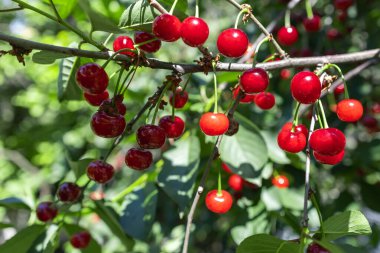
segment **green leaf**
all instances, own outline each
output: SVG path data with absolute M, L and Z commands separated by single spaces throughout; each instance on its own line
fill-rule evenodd
M 70 166 L 70 168 L 74 173 L 76 178 L 78 179 L 87 172 L 86 171 L 86 170 L 90 162 L 91 162 L 97 159 L 87 158 L 77 161 L 71 161 L 69 160 L 68 162 Z
M 296 189 L 290 188 L 280 189 L 276 187 L 272 187 L 268 189 L 264 187 L 260 195 L 262 200 L 265 204 L 268 211 L 273 211 L 280 210 L 284 207 L 293 210 L 303 210 L 303 189 Z
M 5 242 L 4 244 L 0 245 L 0 252 L 4 252 L 25 253 L 29 251 L 33 244 L 36 240 L 45 230 L 45 225 L 39 225 L 35 224 L 21 230 L 17 232 L 17 234 Z
M 268 147 L 268 151 L 269 159 L 278 164 L 289 164 L 290 162 L 285 152 L 280 148 L 279 147 L 277 143 L 277 134 L 272 132 L 266 131 L 261 131 L 261 133 Z
M 62 53 L 47 51 L 42 50 L 33 54 L 32 59 L 33 62 L 39 64 L 52 64 L 58 59 L 67 58 L 71 56 L 63 53 Z
M 59 246 L 58 238 L 59 238 L 60 227 L 58 225 L 52 224 L 48 226 L 46 230 L 36 239 L 28 253 L 41 253 L 39 252 L 48 253 L 54 253 L 55 249 Z
M 102 252 L 102 248 L 100 244 L 95 240 L 93 236 L 91 236 L 91 239 L 89 244 L 86 248 L 82 249 L 81 250 L 82 253 L 100 253 Z M 86 231 L 88 230 L 84 228 L 74 224 L 67 224 L 67 223 L 62 226 L 70 237 L 79 232 Z M 91 234 L 91 231 L 88 232 Z
M 31 208 L 22 200 L 18 198 L 12 197 L 8 198 L 2 199 L 0 201 L 0 207 L 4 207 L 8 209 L 24 209 L 31 210 Z
M 121 17 L 119 22 L 119 26 L 123 29 L 141 30 L 144 31 L 151 32 L 152 28 L 152 24 L 154 19 L 159 13 L 153 8 L 149 5 L 148 1 L 140 0 L 128 6 L 128 7 L 123 13 Z
M 118 237 L 127 250 L 131 250 L 134 244 L 134 240 L 124 233 L 123 229 L 119 223 L 118 221 L 119 217 L 117 217 L 117 214 L 110 209 L 111 208 L 105 206 L 102 201 L 95 201 L 95 211 L 103 221 L 107 225 L 114 235 Z
M 0 229 L 11 228 L 9 227 L 14 227 L 14 224 L 8 223 L 4 223 L 0 222 Z
M 164 153 L 164 165 L 158 177 L 158 184 L 179 206 L 182 212 L 188 205 L 192 196 L 196 177 L 199 166 L 200 148 L 200 144 L 199 140 L 195 135 L 189 135 L 188 131 L 181 139 L 175 142 L 172 149 Z
M 281 240 L 275 237 L 269 235 L 263 234 L 254 235 L 247 238 L 239 245 L 237 249 L 237 253 L 292 253 L 299 252 L 299 244 L 292 242 Z
M 61 18 L 64 19 L 68 17 L 74 9 L 74 8 L 77 4 L 77 0 L 54 0 L 54 4 Z M 48 4 L 50 4 L 48 0 L 43 0 Z
M 74 57 L 69 57 L 71 58 L 66 58 L 61 61 L 59 69 L 58 84 L 58 97 L 59 101 L 68 100 L 82 100 L 82 92 L 76 83 L 75 76 L 78 69 L 81 64 L 80 58 Z

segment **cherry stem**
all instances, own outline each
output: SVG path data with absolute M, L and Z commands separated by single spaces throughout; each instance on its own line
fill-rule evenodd
M 323 239 L 325 235 L 324 233 L 323 224 L 323 219 L 321 211 L 318 203 L 316 199 L 315 195 L 313 191 L 311 191 L 310 194 L 310 198 L 318 214 L 318 216 L 320 224 L 320 231 L 322 235 L 322 238 L 320 239 Z
M 104 46 L 106 46 L 112 37 L 113 37 L 114 33 L 110 33 L 109 35 L 103 43 Z
M 237 29 L 239 21 L 240 21 L 240 18 L 243 13 L 247 13 L 250 11 L 247 9 L 243 9 L 238 13 L 235 23 L 234 28 Z
M 324 127 L 320 111 L 318 107 L 319 106 L 315 106 L 316 114 L 316 118 L 319 124 L 320 128 L 324 128 Z
M 53 0 L 49 0 L 51 6 L 57 19 L 59 20 L 63 20 L 62 19 L 57 9 L 56 8 L 55 4 L 54 4 Z
M 127 75 L 124 79 L 122 83 L 122 85 L 120 89 L 120 92 L 116 93 L 119 94 L 124 94 L 125 90 L 124 92 L 125 87 L 123 90 L 124 85 L 127 81 L 131 74 L 135 71 L 136 71 L 137 67 L 135 67 L 135 68 L 129 71 Z M 127 89 L 130 83 L 129 81 L 129 83 L 126 87 Z M 131 81 L 133 78 L 132 76 Z
M 171 104 L 172 102 L 172 120 L 174 123 L 175 119 L 175 104 L 176 98 L 175 100 L 176 96 L 176 88 L 173 84 L 172 89 L 173 94 Z
M 291 131 L 294 132 L 295 128 L 298 124 L 299 111 L 301 103 L 297 102 L 297 103 L 294 115 L 292 127 Z
M 165 87 L 163 91 L 158 98 L 157 101 L 153 116 L 151 123 L 153 125 L 155 124 L 156 118 L 158 112 L 159 106 L 160 108 L 161 101 L 163 97 L 167 91 L 168 89 L 172 84 L 173 83 L 169 82 L 168 83 Z
M 285 13 L 285 27 L 287 27 L 287 28 L 291 26 L 291 22 L 290 9 L 287 9 Z
M 171 14 L 172 15 L 176 6 L 176 5 L 178 1 L 179 0 L 175 0 L 169 12 L 169 14 Z
M 264 60 L 262 63 L 265 63 L 273 60 L 277 58 L 275 57 L 279 57 L 278 56 L 275 52 L 275 54 L 273 54 Z
M 155 37 L 156 38 L 149 39 L 151 40 L 144 41 L 140 43 L 136 44 L 134 44 L 134 47 L 137 48 L 141 47 L 143 45 L 148 44 L 157 40 L 159 40 L 159 39 Z
M 322 116 L 324 128 L 328 128 L 329 127 L 327 121 L 323 106 L 322 102 L 320 101 L 322 100 L 318 100 L 318 104 L 320 109 L 320 112 Z
M 191 72 L 183 87 L 182 88 L 182 92 L 186 90 L 185 89 L 187 88 L 188 83 L 189 83 L 192 76 L 192 74 Z
M 339 66 L 335 64 L 327 64 L 329 65 L 337 70 L 339 74 L 341 79 L 342 79 L 344 86 L 344 97 L 345 99 L 349 99 L 349 94 L 347 85 L 344 75 L 341 70 Z
M 219 165 L 218 174 L 218 191 L 217 195 L 221 196 L 222 194 L 222 185 L 221 174 L 220 167 Z
M 121 49 L 113 53 L 102 66 L 103 69 L 105 69 L 110 61 L 112 61 L 115 57 L 121 53 L 126 51 L 131 52 L 138 53 L 137 49 L 133 50 L 134 49 L 125 48 L 123 49 Z
M 115 97 L 118 93 L 118 91 L 120 83 L 121 78 L 124 71 L 124 68 L 122 68 L 120 72 L 119 73 L 119 74 L 116 84 L 114 92 L 114 95 Z
M 199 15 L 199 0 L 196 0 L 195 9 L 195 17 L 197 17 L 198 19 Z
M 310 1 L 311 0 L 305 0 L 305 7 L 307 14 L 308 19 L 312 19 L 314 17 L 312 7 Z
M 213 74 L 214 88 L 214 113 L 217 113 L 218 111 L 218 95 L 217 80 L 215 68 L 215 62 L 212 63 L 213 70 Z
M 270 37 L 268 36 L 266 37 L 258 43 L 258 44 L 255 50 L 254 55 L 252 66 L 253 67 L 255 66 L 257 58 L 258 53 L 262 45 L 270 40 Z

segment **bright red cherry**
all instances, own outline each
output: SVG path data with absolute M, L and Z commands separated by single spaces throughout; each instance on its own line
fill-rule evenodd
M 155 149 L 159 148 L 164 145 L 164 144 L 166 140 L 166 134 L 164 129 L 160 127 L 160 126 L 147 124 L 142 126 L 137 130 L 137 134 L 136 135 L 137 141 L 141 148 L 146 149 Z
M 308 247 L 307 249 L 307 253 L 329 253 L 331 252 L 327 250 L 321 246 L 315 243 L 311 243 Z
M 102 137 L 107 138 L 111 138 L 116 137 L 122 134 L 126 125 L 125 119 L 122 115 L 118 114 L 109 114 L 103 111 L 97 111 L 92 117 L 91 123 L 91 127 L 94 133 L 99 136 Z
M 188 99 L 188 93 L 182 89 L 182 87 L 178 86 L 175 91 L 175 95 L 171 94 L 169 98 L 169 101 L 171 105 L 178 109 L 183 108 L 186 103 L 187 103 Z
M 334 90 L 334 95 L 337 96 L 343 94 L 345 90 L 344 84 L 341 84 L 337 86 Z
M 289 186 L 289 182 L 288 178 L 284 175 L 278 175 L 272 178 L 272 183 L 275 187 L 280 188 L 288 188 Z
M 54 203 L 50 202 L 41 202 L 37 207 L 36 212 L 37 218 L 41 221 L 46 222 L 52 220 L 57 216 L 58 212 L 58 210 Z
M 226 163 L 222 162 L 222 169 L 228 173 L 233 174 L 232 170 L 230 169 Z
M 239 102 L 242 103 L 249 103 L 253 102 L 256 95 L 252 94 L 246 94 L 246 92 L 242 98 L 241 98 Z M 235 100 L 238 95 L 240 91 L 240 86 L 237 86 L 233 91 L 233 96 Z
M 83 231 L 78 233 L 77 233 L 73 235 L 72 236 L 70 240 L 71 245 L 75 248 L 81 249 L 86 248 L 89 244 L 91 240 L 91 236 L 88 231 Z
M 324 164 L 335 165 L 339 163 L 343 160 L 345 152 L 344 150 L 342 151 L 336 155 L 333 155 L 331 156 L 319 154 L 318 152 L 313 151 L 313 154 L 316 160 L 320 163 Z
M 303 104 L 311 104 L 315 102 L 320 97 L 321 93 L 321 84 L 319 79 L 317 75 L 312 72 L 308 71 L 303 71 L 296 74 L 291 81 L 291 92 L 294 99 Z
M 154 21 L 153 22 L 152 31 L 153 29 L 153 34 L 158 38 L 164 41 L 171 42 L 175 41 L 179 39 L 181 35 L 181 22 L 176 16 L 169 14 L 163 14 L 161 15 L 156 17 Z
M 137 170 L 144 170 L 150 167 L 153 161 L 153 157 L 151 152 L 150 151 L 137 148 L 132 148 L 130 149 L 129 149 L 125 157 L 125 162 L 128 167 Z
M 286 80 L 290 78 L 291 74 L 291 70 L 289 69 L 282 69 L 280 72 L 280 76 L 282 80 Z
M 113 50 L 116 52 L 122 49 L 128 49 L 133 50 L 135 49 L 133 40 L 130 37 L 126 36 L 119 36 L 114 40 L 113 45 Z M 125 55 L 132 57 L 136 57 L 136 53 L 128 50 L 129 51 L 124 51 L 119 53 Z
M 97 64 L 95 63 L 87 63 L 89 64 L 82 65 L 78 70 L 76 74 L 76 81 L 77 83 L 84 92 L 94 94 L 99 94 L 103 93 L 106 89 L 108 85 L 109 79 L 107 74 L 103 68 Z
M 98 183 L 103 184 L 109 182 L 112 178 L 114 174 L 114 170 L 113 166 L 107 163 L 100 160 L 91 161 L 87 168 L 87 174 L 90 179 Z
M 309 142 L 312 149 L 320 154 L 325 155 L 330 155 L 330 156 L 339 154 L 345 148 L 346 140 L 345 136 L 339 129 L 333 128 L 327 128 L 323 129 L 319 129 L 315 131 L 311 134 Z
M 213 190 L 209 192 L 208 193 L 205 199 L 206 207 L 211 211 L 215 213 L 222 214 L 228 212 L 232 206 L 233 201 L 232 197 L 228 191 L 223 190 L 219 193 L 218 194 L 218 190 Z
M 228 129 L 229 125 L 229 121 L 227 116 L 222 113 L 217 113 L 207 112 L 201 116 L 199 124 L 201 129 L 206 135 L 213 136 L 221 135 L 225 133 Z
M 244 179 L 240 176 L 236 174 L 232 174 L 229 178 L 228 183 L 230 187 L 231 188 L 235 191 L 238 192 L 242 191 L 244 186 Z
M 277 35 L 279 43 L 285 46 L 290 46 L 297 42 L 298 40 L 298 33 L 297 29 L 293 26 L 287 27 L 283 26 L 285 27 L 281 27 Z
M 243 56 L 247 49 L 249 44 L 249 41 L 247 36 L 242 30 L 233 28 L 229 28 L 221 32 L 217 40 L 217 46 L 220 53 L 227 57 L 236 58 Z
M 183 133 L 185 128 L 185 123 L 180 117 L 176 116 L 174 118 L 170 115 L 166 116 L 165 116 L 160 119 L 159 124 L 160 127 L 165 130 L 166 136 L 169 138 L 176 138 L 180 137 Z
M 81 194 L 81 189 L 77 184 L 69 182 L 65 182 L 59 186 L 57 193 L 57 195 L 60 201 L 65 202 L 74 202 L 78 200 Z
M 249 93 L 255 93 L 262 92 L 268 87 L 269 83 L 269 77 L 267 73 L 264 69 L 260 68 L 253 68 L 246 71 L 241 75 L 239 83 L 240 83 L 240 86 L 244 92 Z
M 277 141 L 280 148 L 288 152 L 293 153 L 297 153 L 301 151 L 305 148 L 306 144 L 306 137 L 303 133 L 298 131 L 292 132 L 290 130 L 285 129 L 281 130 L 277 138 Z
M 257 106 L 263 110 L 268 110 L 272 108 L 275 104 L 275 99 L 274 95 L 269 92 L 262 92 L 258 94 L 255 97 L 254 101 Z
M 308 130 L 306 126 L 302 124 L 297 124 L 299 125 L 295 126 L 295 132 L 300 132 L 304 134 L 307 139 L 308 135 Z M 292 127 L 292 122 L 288 122 L 283 125 L 285 126 L 283 126 L 281 131 L 291 131 Z
M 314 14 L 313 18 L 309 19 L 310 18 L 306 18 L 303 20 L 303 24 L 306 31 L 311 32 L 316 32 L 320 30 L 321 26 L 321 18 L 317 15 Z
M 192 47 L 197 47 L 203 45 L 206 41 L 209 35 L 209 29 L 207 24 L 203 19 L 191 16 L 183 20 L 181 28 L 181 37 L 185 44 L 186 44 Z
M 150 42 L 143 45 L 139 46 L 139 50 L 140 49 L 146 52 L 151 53 L 157 52 L 160 49 L 161 45 L 161 41 L 158 39 L 155 40 Z M 150 40 L 155 39 L 155 36 L 149 33 L 142 31 L 136 31 L 134 35 L 134 40 L 136 44 L 140 44 Z
M 354 0 L 334 0 L 334 5 L 336 9 L 342 10 L 346 10 L 353 5 Z
M 359 120 L 362 117 L 363 113 L 363 107 L 361 103 L 361 102 L 355 99 L 345 99 L 340 101 L 337 105 L 337 115 L 340 120 L 346 122 L 355 122 Z
M 109 98 L 109 94 L 107 90 L 106 89 L 103 93 L 99 94 L 93 94 L 84 92 L 84 94 L 83 94 L 86 101 L 91 105 L 96 106 L 100 106 L 103 101 Z

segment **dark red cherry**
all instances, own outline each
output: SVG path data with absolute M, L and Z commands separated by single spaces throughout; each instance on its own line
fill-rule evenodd
M 239 192 L 243 190 L 244 184 L 244 179 L 240 176 L 236 174 L 234 174 L 229 177 L 228 183 L 231 189 L 232 189 L 237 192 Z
M 255 97 L 254 101 L 257 106 L 263 110 L 268 110 L 272 108 L 275 104 L 275 99 L 274 95 L 269 92 L 262 92 L 258 94 Z
M 124 116 L 126 112 L 126 108 L 125 104 L 122 103 L 123 99 L 123 97 L 119 95 L 117 95 L 117 96 L 111 99 L 107 99 L 103 101 L 99 108 L 99 111 L 102 111 L 110 115 L 119 115 L 119 114 Z
M 277 142 L 280 148 L 288 152 L 293 153 L 297 153 L 301 151 L 305 148 L 306 144 L 306 137 L 303 133 L 298 131 L 292 132 L 293 131 L 286 129 L 282 129 L 284 130 L 281 130 L 277 138 Z
M 54 203 L 50 202 L 41 202 L 37 207 L 36 211 L 37 217 L 40 221 L 46 222 L 52 220 L 57 216 L 58 212 L 58 210 Z
M 65 182 L 59 186 L 57 193 L 57 195 L 60 201 L 65 202 L 74 202 L 78 200 L 81 194 L 81 189 L 77 184 L 69 182 Z
M 226 115 L 222 113 L 217 113 L 207 112 L 201 116 L 199 123 L 201 130 L 207 135 L 212 136 L 216 136 L 224 134 L 228 129 L 229 125 L 229 121 Z
M 138 48 L 146 52 L 151 53 L 157 52 L 160 49 L 161 45 L 161 41 L 158 39 L 140 46 Z M 155 38 L 155 36 L 149 33 L 142 31 L 136 31 L 134 35 L 134 40 L 136 44 L 140 44 L 153 39 Z
M 318 15 L 314 14 L 313 18 L 309 19 L 310 18 L 305 18 L 303 21 L 303 25 L 306 31 L 311 32 L 316 32 L 320 30 L 321 26 L 321 19 Z
M 163 14 L 159 16 L 158 16 L 154 19 L 152 28 L 153 32 L 154 35 L 158 38 L 164 41 L 171 42 L 175 41 L 179 39 L 181 35 L 181 22 L 176 16 L 169 14 Z
M 181 37 L 185 44 L 186 44 L 192 47 L 197 47 L 203 45 L 206 41 L 209 35 L 209 29 L 207 24 L 203 19 L 191 16 L 183 20 L 181 28 Z
M 255 95 L 253 94 L 247 94 L 245 93 L 242 98 L 241 98 L 239 102 L 242 103 L 252 103 L 254 101 Z M 233 96 L 235 100 L 238 95 L 240 91 L 240 86 L 237 86 L 233 91 Z
M 379 114 L 380 112 L 380 103 L 377 102 L 375 103 L 371 106 L 371 112 L 375 114 Z
M 91 123 L 91 127 L 94 133 L 98 136 L 106 138 L 111 138 L 116 137 L 122 134 L 126 125 L 125 119 L 122 115 L 118 114 L 109 114 L 103 111 L 97 111 L 92 117 Z
M 228 191 L 223 190 L 219 193 L 218 194 L 218 190 L 213 190 L 209 192 L 208 193 L 205 199 L 206 207 L 211 211 L 215 213 L 222 214 L 228 212 L 232 206 L 233 201 L 232 197 Z
M 341 84 L 337 86 L 334 90 L 334 95 L 337 96 L 343 94 L 345 89 L 344 84 Z
M 342 151 L 336 155 L 333 155 L 331 156 L 319 154 L 318 152 L 313 151 L 313 154 L 315 158 L 319 163 L 331 165 L 335 165 L 339 163 L 343 160 L 345 152 L 344 150 Z
M 268 86 L 269 84 L 269 77 L 267 73 L 264 69 L 260 68 L 253 68 L 246 71 L 241 75 L 239 83 L 240 83 L 240 86 L 244 92 L 249 93 L 256 93 L 264 91 Z
M 137 141 L 141 148 L 146 149 L 156 149 L 162 147 L 166 140 L 166 134 L 164 129 L 159 126 L 155 125 L 151 125 L 147 124 L 149 125 L 144 125 L 139 128 L 136 135 Z
M 289 186 L 289 182 L 288 178 L 284 175 L 278 175 L 272 178 L 272 183 L 275 187 L 280 188 L 288 188 Z
M 372 116 L 366 115 L 368 116 L 364 116 L 361 120 L 362 125 L 370 129 L 376 129 L 378 125 L 377 119 Z
M 335 40 L 339 39 L 342 35 L 336 28 L 330 28 L 326 33 L 328 40 L 332 41 Z
M 334 5 L 336 9 L 342 10 L 346 10 L 353 5 L 354 0 L 334 0 Z
M 286 80 L 290 78 L 291 74 L 291 70 L 289 69 L 282 69 L 280 72 L 280 76 L 282 80 Z
M 112 178 L 114 174 L 114 170 L 113 166 L 107 163 L 100 160 L 95 160 L 97 161 L 93 161 L 88 165 L 87 170 L 87 174 L 90 179 L 98 183 L 103 184 L 109 182 Z
M 77 233 L 73 235 L 72 236 L 70 240 L 71 245 L 75 248 L 81 249 L 86 248 L 89 244 L 91 240 L 91 236 L 88 231 L 83 231 L 78 233 Z
M 137 170 L 144 170 L 150 167 L 153 161 L 153 157 L 151 152 L 147 150 L 145 150 L 138 148 L 130 148 L 126 154 L 125 158 L 125 162 L 128 167 Z
M 294 99 L 303 104 L 311 104 L 315 102 L 320 97 L 321 93 L 321 84 L 319 79 L 317 75 L 312 72 L 308 71 L 303 71 L 296 74 L 291 81 L 291 92 Z
M 343 99 L 345 100 L 341 100 L 337 105 L 337 108 L 336 112 L 338 117 L 341 121 L 348 122 L 355 122 L 359 120 L 362 116 L 364 110 L 362 105 L 361 102 L 355 99 Z
M 229 28 L 221 32 L 217 40 L 217 47 L 220 53 L 225 56 L 227 57 L 236 58 L 241 57 L 246 51 L 248 47 L 249 43 L 248 37 L 247 36 L 242 30 L 233 28 Z
M 106 89 L 108 85 L 109 79 L 107 74 L 103 68 L 97 64 L 95 63 L 87 63 L 89 64 L 82 65 L 78 70 L 76 74 L 76 81 L 77 83 L 81 88 L 84 92 L 94 94 L 99 94 L 103 93 Z
M 321 246 L 315 243 L 311 243 L 308 247 L 307 249 L 307 253 L 329 253 L 331 252 L 327 250 Z
M 287 27 L 283 26 L 285 27 L 281 27 L 277 35 L 279 43 L 285 46 L 290 46 L 297 42 L 298 40 L 298 33 L 297 29 L 293 26 Z
M 136 53 L 132 51 L 129 51 L 135 49 L 133 40 L 130 37 L 126 36 L 119 36 L 114 40 L 113 45 L 113 50 L 116 52 L 122 49 L 130 49 L 131 50 L 125 51 L 119 53 L 125 55 L 132 57 L 136 57 Z
M 103 101 L 109 98 L 109 94 L 107 90 L 106 89 L 103 93 L 99 94 L 93 94 L 84 92 L 84 94 L 83 94 L 86 101 L 91 105 L 96 106 L 100 106 Z
M 176 116 L 174 118 L 170 115 L 160 118 L 159 125 L 165 132 L 167 137 L 170 138 L 179 138 L 183 133 L 185 128 L 185 124 L 183 120 L 180 117 Z
M 181 86 L 177 87 L 175 91 L 175 95 L 171 94 L 169 98 L 169 101 L 171 105 L 178 109 L 183 108 L 186 103 L 187 103 L 188 99 L 188 94 L 185 90 L 184 92 Z
M 333 128 L 328 128 L 324 129 L 319 129 L 313 132 L 310 137 L 309 144 L 310 142 L 310 147 L 315 151 L 323 155 L 336 155 L 341 152 L 345 148 L 346 140 L 345 136 L 339 129 Z

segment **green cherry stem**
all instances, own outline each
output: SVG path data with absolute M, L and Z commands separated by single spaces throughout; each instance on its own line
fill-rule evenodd
M 221 170 L 219 165 L 218 172 L 218 190 L 217 195 L 220 196 L 222 195 L 222 185 L 221 174 Z
M 240 19 L 242 14 L 247 13 L 250 11 L 247 9 L 242 9 L 238 14 L 238 15 L 235 22 L 234 28 L 237 29 Z
M 212 64 L 213 69 L 213 73 L 214 89 L 214 113 L 217 113 L 218 111 L 218 94 L 217 79 L 216 75 L 215 66 L 216 65 L 214 61 Z
M 106 46 L 112 37 L 113 37 L 114 33 L 110 33 L 109 35 L 103 43 L 104 46 Z
M 267 58 L 263 61 L 261 62 L 264 63 L 265 63 L 273 60 L 277 58 L 279 56 L 276 54 L 277 53 L 273 54 Z
M 256 63 L 258 53 L 262 45 L 270 40 L 270 37 L 268 36 L 266 37 L 258 43 L 257 47 L 255 49 L 254 56 L 253 60 L 252 67 L 254 67 Z
M 123 93 L 124 88 L 124 84 L 126 83 L 128 79 L 131 75 L 132 73 L 136 71 L 136 67 L 134 68 L 128 72 L 122 83 L 121 82 L 122 86 L 121 85 L 120 89 L 117 94 L 123 94 L 124 92 Z
M 323 239 L 325 235 L 324 234 L 323 223 L 323 219 L 321 211 L 319 205 L 317 201 L 314 193 L 312 191 L 311 195 L 311 199 L 312 203 L 314 206 L 318 214 L 318 216 L 320 224 L 320 230 L 322 235 L 322 239 Z
M 198 19 L 199 15 L 199 0 L 196 0 L 195 9 L 195 17 L 197 17 Z
M 172 15 L 177 4 L 178 0 L 175 0 L 169 12 L 169 14 L 171 14 Z
M 171 104 L 172 102 L 172 120 L 174 123 L 175 117 L 175 103 L 176 99 L 174 98 L 176 98 L 175 93 L 176 88 L 173 84 L 172 88 L 172 92 L 173 94 Z
M 189 83 L 192 76 L 192 73 L 190 73 L 189 76 L 184 85 L 182 88 L 182 91 L 185 91 L 187 87 L 188 83 Z
M 295 110 L 293 121 L 292 126 L 292 130 L 290 131 L 294 132 L 295 128 L 298 124 L 299 111 L 301 103 L 297 102 L 297 104 Z
M 325 128 L 323 124 L 323 123 L 320 111 L 318 106 L 315 106 L 316 114 L 315 114 L 319 125 L 321 129 Z M 316 103 L 318 103 L 317 101 Z
M 118 55 L 123 52 L 127 52 L 125 51 L 131 52 L 138 53 L 138 50 L 136 49 L 132 50 L 134 49 L 125 48 L 123 49 L 121 49 L 113 53 L 110 57 L 102 66 L 103 69 L 105 69 L 110 61 L 111 61 Z
M 321 100 L 318 100 L 318 104 L 320 109 L 320 112 L 322 116 L 324 128 L 328 128 L 329 127 L 327 121 L 323 106 Z
M 173 83 L 169 82 L 168 83 L 165 87 L 163 91 L 160 95 L 157 101 L 157 102 L 154 112 L 151 122 L 152 125 L 154 125 L 156 120 L 157 115 L 159 107 L 160 107 L 161 101 L 164 95 L 172 84 Z
M 308 19 L 312 19 L 314 17 L 312 8 L 310 0 L 305 0 L 305 6 L 307 14 Z
M 124 69 L 123 67 L 120 72 L 119 73 L 119 74 L 116 84 L 114 92 L 114 96 L 116 96 L 118 93 L 119 88 L 122 75 L 123 75 Z
M 343 82 L 344 86 L 344 97 L 345 99 L 349 99 L 349 96 L 347 84 L 343 73 L 342 72 L 339 66 L 335 64 L 328 64 L 330 68 L 331 67 L 335 68 L 338 72 Z
M 159 39 L 157 38 L 152 38 L 152 39 L 145 41 L 142 42 L 137 44 L 134 44 L 134 47 L 137 48 L 141 47 L 143 45 L 148 44 L 157 40 Z
M 285 27 L 287 27 L 287 28 L 291 26 L 290 10 L 291 9 L 287 9 L 285 13 Z

